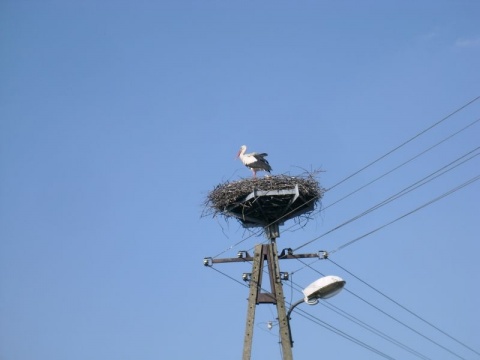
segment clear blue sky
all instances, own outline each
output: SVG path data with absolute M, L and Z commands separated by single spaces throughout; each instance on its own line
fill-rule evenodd
M 266 239 L 251 234 L 234 221 L 201 216 L 206 195 L 218 184 L 251 176 L 234 155 L 243 143 L 252 151 L 268 152 L 274 174 L 300 174 L 305 169 L 323 169 L 318 181 L 327 189 L 434 124 L 480 95 L 480 4 L 476 1 L 92 1 L 2 1 L 0 10 L 0 360 L 78 360 L 239 359 L 242 352 L 248 289 L 240 284 L 242 273 L 251 271 L 250 264 L 215 265 L 213 270 L 202 265 L 204 256 L 230 257 Z M 480 355 L 452 340 L 358 281 L 356 276 L 479 353 L 480 315 L 478 305 L 480 181 L 475 182 L 331 254 L 331 261 L 315 261 L 308 267 L 295 260 L 282 261 L 282 270 L 293 273 L 293 282 L 283 283 L 288 303 L 302 296 L 297 290 L 325 274 L 339 275 L 347 281 L 347 290 L 327 302 L 384 334 L 381 338 L 323 306 L 300 305 L 292 317 L 295 358 L 365 359 L 384 358 L 407 359 L 480 359 Z M 287 221 L 278 240 L 279 248 L 304 246 L 297 253 L 331 251 L 410 212 L 479 175 L 480 123 L 475 123 L 428 152 L 341 201 L 337 201 L 479 119 L 479 99 L 368 168 L 325 193 L 323 208 L 301 229 Z M 257 311 L 252 359 L 280 359 L 274 307 L 262 304 Z M 466 161 L 415 190 L 337 230 L 330 230 L 458 159 Z M 319 325 L 320 319 L 371 347 L 367 349 Z M 267 330 L 266 322 L 273 321 L 273 330 Z M 311 322 L 301 311 L 318 319 Z

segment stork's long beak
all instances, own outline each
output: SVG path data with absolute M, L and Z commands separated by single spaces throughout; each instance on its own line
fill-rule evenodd
M 235 158 L 235 159 L 239 158 L 240 154 L 241 154 L 241 150 L 239 150 Z

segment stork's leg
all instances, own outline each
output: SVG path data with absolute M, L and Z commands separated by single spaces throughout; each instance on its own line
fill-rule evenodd
M 255 177 L 256 179 L 256 170 L 254 169 L 252 169 L 254 179 Z

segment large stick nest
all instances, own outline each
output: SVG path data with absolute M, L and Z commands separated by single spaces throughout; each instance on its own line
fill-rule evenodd
M 252 178 L 218 184 L 208 195 L 205 204 L 204 215 L 221 215 L 227 218 L 234 217 L 246 227 L 257 226 L 264 226 L 274 223 L 282 224 L 286 220 L 301 216 L 303 220 L 308 219 L 308 215 L 314 211 L 324 192 L 315 178 L 315 173 L 307 173 L 301 176 L 276 175 L 259 178 Z

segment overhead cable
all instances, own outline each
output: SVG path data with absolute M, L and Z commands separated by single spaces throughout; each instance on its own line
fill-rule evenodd
M 469 180 L 454 188 L 431 200 L 406 213 L 387 223 L 348 242 L 329 252 L 331 254 L 341 250 L 366 237 L 410 215 L 438 201 L 469 185 L 480 179 L 480 175 L 477 175 Z
M 314 238 L 295 248 L 294 252 L 310 244 L 352 222 L 362 217 L 399 198 L 442 175 L 479 155 L 480 153 L 476 153 L 465 160 L 455 165 L 454 164 L 460 160 L 480 149 L 480 147 L 477 147 L 453 161 L 418 181 L 412 184 L 400 191 L 359 214 L 347 220 L 324 233 Z
M 480 96 L 478 96 L 446 116 L 432 125 L 423 130 L 411 138 L 397 146 L 383 155 L 353 173 L 331 187 L 327 191 L 331 190 L 368 168 L 386 157 L 414 140 L 438 125 L 451 117 L 457 113 L 470 105 L 479 99 L 480 99 Z
M 336 334 L 341 336 L 350 341 L 386 359 L 394 360 L 396 359 L 375 348 L 358 339 L 351 335 L 350 335 L 343 331 L 331 325 L 317 317 L 301 309 L 296 309 L 295 313 L 315 323 Z
M 360 296 L 356 294 L 347 288 L 342 289 L 349 293 L 358 299 L 362 301 L 376 310 L 398 323 L 410 330 L 416 334 L 427 340 L 460 359 L 467 360 L 463 357 L 434 340 L 418 331 L 413 328 L 402 321 L 389 314 L 385 311 L 381 309 L 377 306 L 366 300 Z M 320 271 L 310 266 L 309 268 L 318 274 L 323 275 Z M 301 259 L 296 259 L 302 263 L 304 263 Z
M 480 121 L 480 118 L 479 118 L 456 132 L 450 135 L 433 145 L 404 162 L 383 174 L 364 185 L 360 187 L 332 203 L 322 208 L 322 212 L 323 211 L 332 206 L 340 202 L 361 190 L 365 188 L 388 175 L 409 163 L 450 139 L 457 135 L 468 128 Z
M 410 347 L 399 341 L 390 336 L 384 332 L 374 327 L 359 319 L 353 315 L 326 301 L 321 301 L 320 304 L 324 306 L 330 310 L 363 328 L 378 336 L 402 349 L 422 359 L 427 360 L 432 360 L 425 355 L 424 355 Z M 299 293 L 301 288 L 299 284 L 295 284 Z M 320 275 L 324 276 L 323 274 Z
M 378 336 L 402 349 L 406 351 L 419 358 L 426 360 L 432 360 L 428 357 L 388 335 L 384 332 L 377 329 L 354 316 L 332 304 L 324 301 L 319 303 L 326 307 L 330 310 L 347 319 L 353 322 L 363 328 Z
M 423 322 L 441 333 L 462 346 L 480 356 L 480 352 L 467 345 L 459 340 L 438 327 L 425 319 L 406 307 L 373 286 L 360 278 L 356 275 L 342 266 L 332 260 L 328 258 L 329 261 L 358 280 L 365 285 L 390 301 Z
M 461 356 L 443 345 L 427 336 L 416 330 L 412 327 L 394 317 L 378 307 L 374 305 L 358 295 L 347 289 L 343 289 L 360 300 L 364 302 L 375 309 L 383 314 L 393 320 L 415 333 L 420 336 L 434 344 L 446 351 L 460 359 L 465 360 L 467 360 Z

